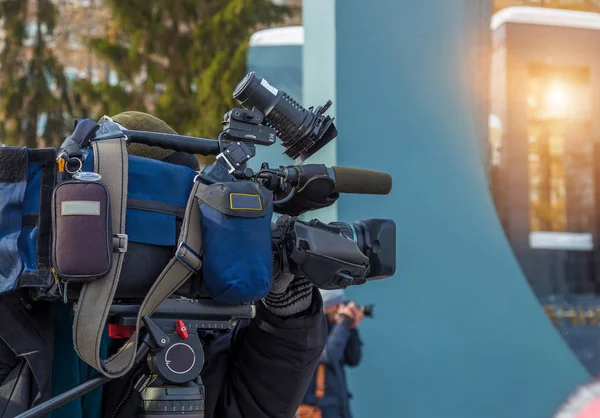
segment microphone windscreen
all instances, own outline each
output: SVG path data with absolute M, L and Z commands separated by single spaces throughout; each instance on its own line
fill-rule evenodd
M 390 174 L 377 171 L 345 167 L 340 167 L 334 166 L 332 168 L 335 174 L 335 192 L 341 193 L 364 194 L 386 195 L 392 190 L 392 178 Z

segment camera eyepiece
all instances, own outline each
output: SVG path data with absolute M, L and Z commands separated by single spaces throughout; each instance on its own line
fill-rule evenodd
M 233 96 L 243 107 L 250 110 L 255 108 L 265 113 L 265 121 L 267 125 L 275 129 L 277 136 L 281 139 L 286 155 L 301 162 L 305 160 L 315 153 L 337 136 L 337 130 L 333 122 L 333 118 L 324 115 L 331 104 L 331 100 L 324 106 L 319 106 L 316 110 L 312 108 L 306 109 L 283 91 L 272 86 L 264 79 L 251 72 L 246 75 L 238 84 L 234 91 Z

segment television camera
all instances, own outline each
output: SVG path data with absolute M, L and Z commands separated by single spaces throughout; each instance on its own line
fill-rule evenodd
M 328 167 L 318 164 L 300 164 L 274 168 L 263 162 L 258 172 L 247 166 L 248 161 L 256 155 L 256 146 L 272 146 L 279 137 L 286 155 L 302 163 L 337 136 L 334 119 L 325 114 L 331 103 L 307 109 L 254 73 L 248 73 L 234 90 L 233 97 L 242 105 L 224 114 L 223 129 L 217 140 L 161 133 L 129 130 L 105 117 L 95 135 L 95 140 L 125 138 L 128 142 L 145 144 L 185 153 L 216 156 L 216 162 L 204 168 L 197 176 L 197 180 L 209 185 L 223 182 L 250 181 L 259 183 L 273 193 L 273 209 L 289 222 L 277 222 L 272 232 L 272 245 L 275 270 L 304 276 L 321 289 L 342 288 L 392 276 L 395 271 L 395 223 L 386 219 L 370 219 L 349 223 L 335 222 L 326 224 L 317 220 L 305 221 L 292 217 L 333 204 L 341 193 L 388 194 L 393 181 L 388 173 L 342 167 Z M 142 394 L 139 416 L 184 417 L 204 418 L 204 389 L 200 375 L 204 360 L 202 345 L 208 333 L 230 331 L 237 321 L 251 319 L 255 313 L 254 305 L 224 305 L 208 299 L 200 299 L 179 295 L 165 301 L 152 316 L 143 318 L 143 330 L 135 364 L 145 364 L 134 388 Z M 22 414 L 18 418 L 40 417 L 104 384 L 112 378 L 97 375 L 76 387 Z M 110 312 L 113 326 L 122 330 L 135 325 L 140 303 L 113 303 Z M 66 139 L 58 156 L 68 160 L 68 165 L 77 164 L 79 147 Z

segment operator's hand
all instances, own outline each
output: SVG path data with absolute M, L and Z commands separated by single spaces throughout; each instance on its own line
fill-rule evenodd
M 263 303 L 270 312 L 279 317 L 288 317 L 295 316 L 309 309 L 312 303 L 313 287 L 312 283 L 303 277 L 295 277 L 294 274 L 282 270 L 278 259 L 274 259 L 274 274 L 272 286 L 268 295 L 263 299 Z M 281 216 L 272 227 L 273 231 L 279 229 L 284 230 L 293 225 L 294 219 L 288 216 Z
M 336 315 L 336 319 L 337 323 L 341 323 L 349 319 L 351 328 L 356 328 L 364 318 L 363 308 L 358 308 L 354 302 L 349 303 L 341 306 Z

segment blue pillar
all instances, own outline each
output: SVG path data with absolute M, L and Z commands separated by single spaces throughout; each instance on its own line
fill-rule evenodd
M 392 195 L 381 197 L 342 196 L 338 205 L 339 220 L 347 221 L 372 217 L 392 217 L 398 226 L 397 269 L 396 277 L 349 290 L 349 294 L 360 303 L 376 303 L 375 319 L 365 319 L 361 327 L 365 357 L 360 367 L 350 373 L 350 390 L 354 394 L 353 407 L 356 417 L 467 418 L 528 418 L 549 417 L 568 393 L 589 376 L 546 318 L 512 254 L 495 213 L 481 162 L 481 114 L 475 115 L 477 95 L 473 93 L 473 36 L 489 22 L 484 12 L 472 13 L 484 0 L 376 0 L 305 0 L 304 101 L 321 94 L 334 95 L 339 133 L 335 158 L 338 164 L 387 171 L 395 177 Z M 331 64 L 315 58 L 310 62 L 305 58 L 326 56 L 334 48 Z M 330 86 L 331 70 L 332 64 L 335 83 Z M 322 70 L 323 85 L 317 82 Z
M 328 0 L 320 1 L 304 1 L 303 3 L 303 22 L 309 21 L 311 30 L 305 32 L 303 55 L 303 103 L 306 107 L 324 105 L 328 100 L 332 100 L 333 104 L 326 114 L 336 117 L 336 48 L 335 25 L 335 1 Z M 316 154 L 309 159 L 307 163 L 325 164 L 329 166 L 336 166 L 336 146 L 337 140 L 333 140 Z M 326 223 L 337 220 L 337 205 L 307 214 L 303 218 L 308 219 L 318 218 Z

